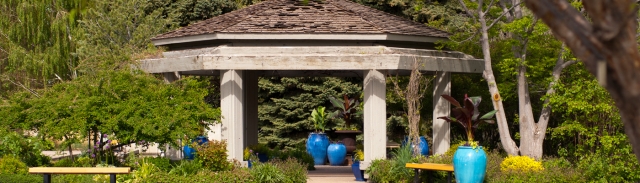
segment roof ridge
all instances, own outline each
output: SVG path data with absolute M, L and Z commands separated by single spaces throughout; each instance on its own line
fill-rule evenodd
M 346 9 L 341 6 L 336 6 L 336 7 L 346 11 L 348 11 L 353 14 L 357 16 L 365 22 L 370 25 L 374 27 L 380 31 L 383 32 L 387 31 L 386 30 L 381 28 L 371 21 L 367 20 L 360 16 L 359 16 L 360 14 L 350 9 Z M 332 2 L 341 1 L 339 0 L 327 0 Z M 356 4 L 358 3 L 350 2 Z M 337 5 L 339 5 L 338 3 Z

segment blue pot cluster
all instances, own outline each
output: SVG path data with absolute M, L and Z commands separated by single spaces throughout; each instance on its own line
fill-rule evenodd
M 341 143 L 334 143 L 330 144 L 327 136 L 323 133 L 311 133 L 307 140 L 306 148 L 307 152 L 313 157 L 315 165 L 322 165 L 326 162 L 327 157 L 331 165 L 342 165 L 345 159 L 347 150 L 345 145 Z
M 191 160 L 192 160 L 195 158 L 196 150 L 188 145 L 184 145 L 183 148 L 184 159 Z M 209 140 L 204 136 L 199 136 L 192 140 L 192 142 L 197 142 L 198 145 L 201 145 L 207 143 Z
M 420 140 L 418 148 L 420 149 L 420 154 L 424 156 L 428 156 L 429 154 L 429 147 L 426 139 L 424 136 L 420 136 Z M 413 150 L 414 146 L 412 143 L 408 142 L 408 136 L 405 136 L 404 141 L 403 139 L 402 144 L 403 146 L 407 144 L 407 143 L 411 144 L 411 147 Z

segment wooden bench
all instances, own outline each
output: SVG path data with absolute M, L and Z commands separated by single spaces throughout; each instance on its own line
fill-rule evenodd
M 453 166 L 454 165 L 446 164 L 422 163 L 418 164 L 416 163 L 407 163 L 405 167 L 414 169 L 415 174 L 414 177 L 414 183 L 420 183 L 419 170 L 436 171 L 447 171 L 448 173 L 448 179 L 447 177 L 448 182 L 452 182 L 452 172 L 454 171 Z
M 29 169 L 29 173 L 34 174 L 43 174 L 44 179 L 44 183 L 51 183 L 51 174 L 110 174 L 110 183 L 116 183 L 116 174 L 126 174 L 130 173 L 130 167 L 34 167 Z

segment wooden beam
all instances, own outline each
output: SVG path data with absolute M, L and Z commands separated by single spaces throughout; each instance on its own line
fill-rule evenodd
M 126 174 L 130 173 L 130 167 L 33 167 L 29 169 L 29 173 L 34 174 Z
M 330 55 L 326 54 L 314 55 L 243 55 L 236 54 L 232 55 L 205 55 L 174 58 L 152 59 L 140 61 L 139 68 L 147 72 L 152 73 L 204 70 L 373 70 L 411 70 L 413 62 L 416 58 L 421 66 L 420 70 L 425 71 L 436 71 L 472 73 L 481 73 L 484 69 L 484 64 L 482 60 L 445 57 L 419 56 L 392 54 L 340 54 Z

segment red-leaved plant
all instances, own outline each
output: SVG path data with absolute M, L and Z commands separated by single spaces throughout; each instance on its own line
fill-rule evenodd
M 477 143 L 474 143 L 473 133 L 476 128 L 482 123 L 487 123 L 492 124 L 496 123 L 491 119 L 497 111 L 497 109 L 487 113 L 480 117 L 480 114 L 478 110 L 478 107 L 481 101 L 481 96 L 468 97 L 465 93 L 464 106 L 461 106 L 459 102 L 452 97 L 448 95 L 442 95 L 442 97 L 448 101 L 456 107 L 451 110 L 451 116 L 442 116 L 437 119 L 442 119 L 448 122 L 457 122 L 462 125 L 465 129 L 468 137 L 466 146 L 469 146 Z

